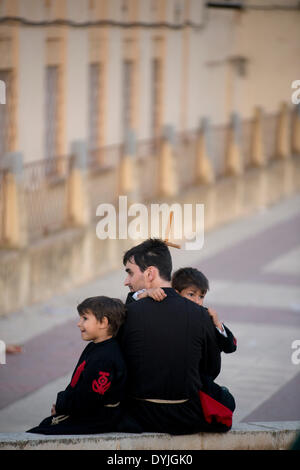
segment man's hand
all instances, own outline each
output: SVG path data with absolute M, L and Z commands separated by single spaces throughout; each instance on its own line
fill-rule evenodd
M 219 319 L 216 311 L 210 308 L 207 309 L 209 314 L 212 319 L 214 324 L 218 329 L 223 330 L 223 326 Z
M 51 416 L 55 415 L 56 413 L 56 409 L 55 404 L 53 404 L 51 410 Z
M 141 298 L 150 297 L 156 301 L 162 301 L 167 295 L 162 288 L 158 287 L 156 288 L 152 288 L 146 289 L 143 293 L 139 294 L 138 298 L 141 299 Z

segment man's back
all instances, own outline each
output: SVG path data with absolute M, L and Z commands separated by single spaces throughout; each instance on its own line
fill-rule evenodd
M 220 356 L 216 340 L 216 335 L 214 327 L 208 314 L 205 309 L 182 297 L 173 288 L 164 288 L 168 296 L 161 302 L 156 302 L 150 298 L 143 299 L 127 304 L 127 318 L 124 326 L 121 343 L 128 369 L 128 383 L 129 395 L 134 398 L 170 400 L 180 400 L 197 397 L 201 386 L 200 373 L 212 375 L 219 372 L 220 366 Z

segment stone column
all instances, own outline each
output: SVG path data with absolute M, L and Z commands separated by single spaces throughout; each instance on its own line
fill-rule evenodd
M 212 164 L 211 155 L 211 147 L 210 124 L 208 118 L 203 118 L 200 124 L 199 130 L 197 135 L 196 150 L 196 178 L 197 182 L 206 184 L 210 184 L 215 182 L 215 176 Z
M 119 194 L 122 195 L 127 196 L 128 200 L 128 203 L 132 203 L 137 202 L 138 198 L 139 178 L 138 170 L 137 165 L 137 158 L 136 135 L 133 130 L 130 130 L 126 133 L 124 145 L 124 151 L 120 163 L 120 185 Z
M 237 113 L 233 113 L 231 118 L 231 122 L 228 131 L 228 135 L 226 152 L 225 159 L 225 175 L 233 175 L 237 176 L 242 174 L 244 170 L 243 165 L 241 147 L 241 130 L 240 119 Z
M 250 165 L 257 167 L 261 167 L 265 166 L 266 162 L 266 158 L 264 150 L 263 139 L 263 132 L 262 128 L 263 116 L 262 110 L 260 107 L 256 107 L 254 113 L 254 117 L 252 126 L 251 145 Z
M 172 126 L 165 126 L 163 130 L 163 135 L 159 157 L 159 193 L 163 196 L 170 197 L 175 196 L 178 192 L 178 178 L 175 158 L 174 151 L 175 137 L 174 130 Z
M 278 123 L 276 139 L 276 157 L 280 159 L 286 159 L 290 157 L 291 153 L 290 130 L 290 115 L 289 108 L 287 103 L 281 103 L 278 119 Z
M 86 184 L 87 149 L 86 143 L 83 141 L 74 141 L 71 146 L 71 167 L 68 175 L 67 184 L 67 209 L 66 220 L 68 225 L 83 226 L 88 225 L 90 218 L 90 214 Z
M 19 248 L 23 247 L 27 244 L 28 238 L 26 222 L 26 212 L 23 183 L 23 155 L 19 152 L 7 153 L 4 159 L 4 166 L 7 170 L 4 176 L 4 186 L 3 190 L 4 202 L 3 227 L 3 239 L 2 244 L 12 248 Z

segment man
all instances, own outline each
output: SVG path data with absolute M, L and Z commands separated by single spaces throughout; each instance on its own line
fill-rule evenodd
M 220 370 L 220 357 L 215 328 L 206 310 L 202 307 L 179 295 L 171 286 L 172 259 L 167 245 L 159 239 L 150 239 L 124 253 L 123 263 L 127 274 L 125 284 L 131 290 L 127 300 L 127 316 L 121 336 L 121 345 L 128 369 L 128 409 L 131 415 L 139 424 L 142 431 L 167 432 L 171 434 L 185 434 L 203 431 L 222 432 L 228 431 L 232 424 L 232 413 L 235 407 L 234 400 L 228 391 L 212 383 L 203 385 L 200 374 L 216 376 Z M 133 292 L 149 288 L 162 287 L 167 296 L 160 303 L 148 297 L 135 301 Z

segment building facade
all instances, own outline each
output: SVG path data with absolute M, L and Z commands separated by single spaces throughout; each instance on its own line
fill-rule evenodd
M 70 154 L 73 140 L 84 140 L 87 144 L 92 158 L 102 158 L 96 153 L 99 148 L 123 142 L 128 130 L 134 130 L 138 140 L 152 139 L 160 135 L 164 126 L 171 125 L 177 133 L 186 132 L 198 127 L 201 119 L 206 116 L 215 127 L 225 125 L 234 111 L 244 120 L 251 117 L 256 106 L 261 106 L 266 114 L 276 113 L 282 100 L 291 104 L 292 82 L 300 77 L 300 12 L 297 1 L 276 2 L 290 8 L 280 9 L 270 8 L 274 1 L 259 2 L 261 8 L 255 8 L 256 0 L 241 1 L 245 9 L 211 8 L 202 0 L 0 0 L 0 79 L 6 83 L 6 105 L 0 105 L 0 162 L 8 152 L 21 151 L 26 163 Z

